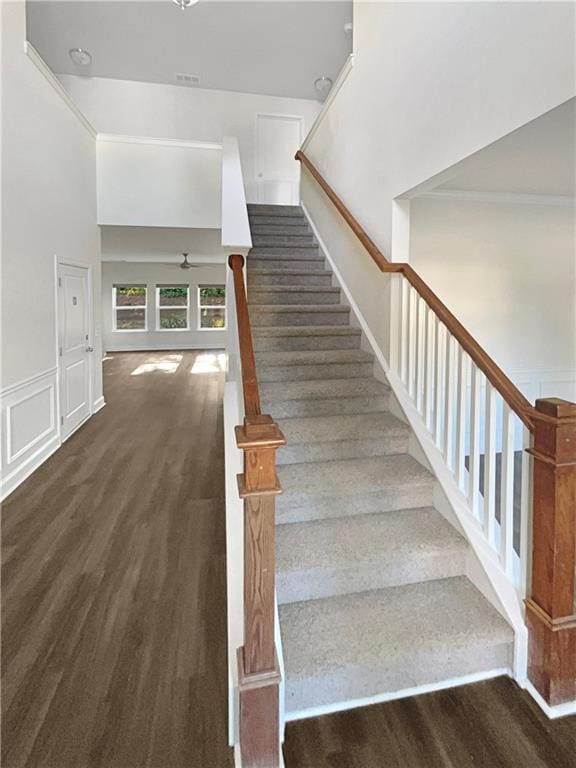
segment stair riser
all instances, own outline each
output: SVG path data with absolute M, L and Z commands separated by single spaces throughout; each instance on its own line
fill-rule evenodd
M 297 226 L 308 227 L 308 223 L 306 219 L 303 215 L 297 216 L 281 216 L 281 217 L 270 215 L 249 215 L 249 219 L 252 231 L 253 227 L 272 225 L 286 227 Z
M 379 492 L 341 496 L 325 496 L 305 495 L 294 501 L 290 498 L 291 494 L 286 492 L 277 499 L 277 512 L 276 519 L 278 524 L 309 521 L 354 515 L 394 511 L 402 509 L 430 506 L 433 504 L 433 482 L 418 485 L 414 484 L 407 486 L 390 486 Z M 279 414 L 273 411 L 275 418 L 279 418 Z
M 300 256 L 312 258 L 319 258 L 319 250 L 317 245 L 300 245 L 294 244 L 289 246 L 269 245 L 256 245 L 250 250 L 248 258 L 249 260 L 256 257 L 265 256 L 271 256 L 282 257 L 282 260 L 291 256 Z
M 271 257 L 249 257 L 249 270 L 248 275 L 250 284 L 250 266 L 257 270 L 273 270 L 307 272 L 311 272 L 319 274 L 323 276 L 326 274 L 331 277 L 330 273 L 326 273 L 324 260 L 316 258 L 282 258 L 275 256 Z M 294 284 L 291 280 L 289 284 Z M 331 285 L 328 281 L 327 285 Z
M 389 395 L 381 396 L 337 398 L 289 400 L 283 401 L 270 401 L 262 398 L 263 411 L 272 414 L 276 419 L 309 416 L 356 414 L 387 411 L 390 403 Z
M 308 312 L 304 311 L 268 312 L 263 312 L 251 311 L 250 316 L 251 323 L 254 327 L 263 326 L 285 326 L 328 325 L 347 325 L 349 316 L 348 312 Z
M 461 547 L 453 550 L 440 550 L 433 552 L 419 552 L 417 557 L 366 563 L 360 561 L 346 567 L 320 568 L 312 568 L 289 572 L 278 572 L 276 578 L 279 604 L 331 597 L 353 593 L 404 585 L 457 576 L 465 570 L 465 550 Z
M 364 378 L 370 376 L 373 370 L 373 362 L 366 363 L 329 363 L 317 365 L 312 364 L 304 365 L 286 365 L 270 366 L 258 365 L 258 380 L 263 383 L 272 382 L 318 380 L 341 378 Z
M 287 713 L 300 712 L 313 707 L 347 701 L 401 691 L 420 686 L 433 684 L 469 675 L 501 669 L 510 669 L 512 664 L 512 647 L 510 643 L 502 643 L 493 645 L 479 646 L 476 653 L 471 654 L 469 649 L 444 648 L 433 654 L 410 654 L 391 665 L 371 665 L 351 666 L 329 673 L 308 678 L 292 679 L 288 675 L 285 683 L 286 709 Z
M 311 351 L 316 350 L 323 351 L 327 350 L 360 349 L 360 336 L 351 336 L 353 335 L 339 336 L 335 335 L 333 336 L 303 336 L 267 337 L 253 338 L 255 352 L 278 351 Z
M 256 305 L 274 305 L 278 304 L 282 305 L 291 304 L 328 304 L 332 305 L 340 303 L 340 292 L 316 292 L 312 291 L 300 292 L 276 292 L 256 291 L 249 291 L 248 298 L 249 304 Z
M 248 204 L 247 209 L 248 207 L 249 218 L 264 216 L 272 216 L 276 218 L 281 217 L 303 217 L 302 209 L 298 206 L 287 206 L 267 204 Z
M 321 461 L 341 460 L 402 453 L 408 451 L 408 437 L 394 436 L 375 440 L 349 440 L 309 443 L 305 445 L 293 444 L 288 437 L 288 443 L 277 454 L 277 466 L 298 463 L 307 463 Z
M 281 234 L 254 234 L 253 232 L 252 237 L 253 247 L 260 248 L 283 246 L 303 246 L 315 244 L 314 238 L 312 234 L 305 234 L 299 235 L 293 234 L 289 235 Z
M 270 235 L 296 236 L 303 235 L 312 235 L 310 228 L 305 223 L 299 224 L 291 224 L 266 223 L 262 224 L 258 223 L 251 224 L 251 232 L 253 236 Z
M 308 275 L 280 274 L 258 274 L 248 268 L 248 282 L 250 287 L 265 286 L 331 286 L 331 272 L 323 271 L 312 272 Z M 266 269 L 267 265 L 262 268 Z

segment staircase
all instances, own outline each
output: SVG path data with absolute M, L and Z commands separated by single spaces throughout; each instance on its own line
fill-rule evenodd
M 373 376 L 373 355 L 361 349 L 361 331 L 352 325 L 350 316 L 299 206 L 249 205 L 253 247 L 248 258 L 248 298 L 263 411 L 272 414 L 288 442 L 278 453 L 278 474 L 284 492 L 277 500 L 276 576 L 285 670 L 286 718 L 343 708 L 370 698 L 407 694 L 417 688 L 456 684 L 461 678 L 481 677 L 512 668 L 513 633 L 509 625 L 466 577 L 467 542 L 434 507 L 435 478 L 409 452 L 410 428 L 390 412 L 391 390 Z

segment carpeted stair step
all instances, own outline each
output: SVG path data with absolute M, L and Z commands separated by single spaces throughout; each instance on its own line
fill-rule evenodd
M 271 268 L 266 262 L 260 261 L 253 265 L 249 257 L 248 264 L 248 288 L 273 285 L 286 286 L 331 286 L 333 274 L 325 269 L 325 264 L 313 262 L 313 269 L 302 269 L 300 263 L 293 265 L 286 265 L 282 268 Z
M 433 505 L 434 478 L 421 464 L 408 454 L 393 455 L 335 461 L 283 465 L 278 467 L 278 476 L 284 492 L 277 499 L 277 523 L 286 523 L 389 511 Z
M 310 232 L 306 234 L 252 234 L 253 248 L 263 249 L 270 247 L 306 247 L 310 245 L 317 245 L 312 233 Z
M 248 289 L 248 300 L 251 305 L 292 304 L 339 304 L 341 291 L 338 287 L 326 286 L 306 286 L 279 286 L 253 287 Z
M 264 326 L 253 329 L 253 344 L 256 352 L 265 351 L 325 350 L 330 349 L 356 349 L 360 347 L 361 335 L 360 329 L 349 326 L 282 326 L 278 327 L 270 326 Z
M 301 417 L 286 419 L 276 419 L 287 440 L 287 445 L 277 452 L 277 465 L 310 462 L 340 460 L 403 453 L 408 450 L 409 432 L 408 426 L 388 412 Z
M 270 382 L 286 382 L 316 379 L 357 378 L 364 378 L 370 376 L 373 371 L 373 355 L 357 348 L 356 350 L 295 351 L 273 352 L 259 352 L 256 361 L 259 381 L 263 383 Z
M 390 402 L 390 388 L 373 377 L 363 379 L 344 379 L 273 383 L 263 384 L 259 387 L 264 411 L 270 413 L 277 419 L 304 416 L 366 413 L 387 410 Z
M 302 257 L 307 256 L 311 258 L 319 258 L 319 250 L 318 245 L 311 243 L 307 244 L 290 244 L 280 245 L 276 244 L 260 245 L 255 245 L 250 251 L 250 257 L 271 256 L 283 259 L 298 256 Z
M 250 218 L 262 216 L 285 217 L 303 217 L 303 213 L 300 206 L 299 206 L 264 204 L 259 204 L 249 203 L 247 207 Z
M 253 327 L 269 325 L 275 326 L 288 325 L 348 325 L 350 308 L 343 305 L 280 305 L 264 306 L 252 305 L 250 309 L 250 319 Z
M 294 222 L 290 219 L 286 219 L 286 223 L 273 219 L 273 223 L 269 222 L 260 223 L 258 217 L 250 228 L 252 235 L 260 236 L 263 235 L 283 235 L 287 236 L 298 235 L 312 235 L 310 227 L 305 223 Z
M 398 692 L 469 675 L 509 669 L 512 663 L 513 630 L 465 576 L 448 578 L 280 606 L 280 615 L 286 682 L 286 712 L 292 718 L 316 707 L 337 707 L 353 700 Z
M 249 255 L 248 260 L 248 269 L 249 285 L 252 278 L 253 270 L 259 271 L 266 270 L 275 270 L 283 273 L 295 271 L 310 273 L 309 272 L 332 275 L 325 268 L 325 260 L 317 255 L 313 257 L 297 254 L 292 257 L 265 256 L 259 257 Z
M 464 538 L 433 508 L 418 508 L 388 512 L 276 526 L 277 593 L 280 604 L 316 599 L 461 575 L 464 571 L 468 545 Z

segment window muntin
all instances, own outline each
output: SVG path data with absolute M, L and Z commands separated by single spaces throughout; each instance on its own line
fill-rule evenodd
M 204 330 L 222 330 L 226 328 L 226 310 L 225 285 L 202 285 L 198 287 L 198 305 L 199 329 Z
M 145 285 L 115 285 L 113 288 L 113 316 L 114 330 L 119 331 L 143 331 L 147 330 L 147 289 Z
M 189 330 L 189 285 L 158 285 L 156 289 L 157 307 L 157 329 L 162 331 L 167 330 Z

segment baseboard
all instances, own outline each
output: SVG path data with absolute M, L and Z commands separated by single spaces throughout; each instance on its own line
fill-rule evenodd
M 354 699 L 327 705 L 316 707 L 285 714 L 287 722 L 316 717 L 357 708 L 421 695 L 504 676 L 510 676 L 511 670 L 504 668 L 481 672 L 424 685 L 392 692 L 388 692 L 364 698 Z
M 26 461 L 22 463 L 12 472 L 2 478 L 0 489 L 0 500 L 4 500 L 54 453 L 60 448 L 61 444 L 60 436 L 56 434 L 29 457 Z
M 105 396 L 101 396 L 95 401 L 94 401 L 92 409 L 92 415 L 93 415 L 103 408 L 106 404 L 104 397 Z
M 557 705 L 552 706 L 548 704 L 532 684 L 527 680 L 524 686 L 526 690 L 536 702 L 549 719 L 555 719 L 571 715 L 576 715 L 576 700 Z
M 144 348 L 136 348 L 132 346 L 120 345 L 112 345 L 107 348 L 106 356 L 114 353 L 129 352 L 139 353 L 154 352 L 194 351 L 197 350 L 201 351 L 216 350 L 226 350 L 226 342 L 216 343 L 212 343 L 188 345 L 184 344 L 169 346 L 165 344 L 148 346 Z

